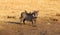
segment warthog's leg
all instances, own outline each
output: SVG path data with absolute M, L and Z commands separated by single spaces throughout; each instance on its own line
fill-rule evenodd
M 32 20 L 32 25 L 35 24 L 36 24 L 36 20 Z
M 34 22 L 32 20 L 32 26 Z
M 34 18 L 33 22 L 32 26 L 33 24 L 33 27 L 36 27 L 36 20 Z
M 20 19 L 20 23 L 23 23 L 23 18 L 22 17 L 18 18 Z
M 25 24 L 25 19 L 23 19 L 23 23 Z

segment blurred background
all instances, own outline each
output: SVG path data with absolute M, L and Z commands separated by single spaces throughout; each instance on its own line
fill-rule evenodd
M 60 35 L 60 0 L 0 0 L 0 35 Z M 28 13 L 29 12 L 32 12 L 36 10 L 39 11 L 38 15 L 39 15 L 37 19 L 36 24 L 34 24 L 32 26 L 32 24 L 28 22 L 24 25 L 23 23 L 21 24 L 17 23 L 21 20 L 19 18 L 22 11 L 23 13 L 26 9 Z M 35 25 L 35 27 L 33 26 Z
M 39 17 L 43 17 L 47 16 L 45 17 L 50 16 L 56 15 L 56 13 L 60 14 L 59 10 L 60 12 L 60 7 L 59 3 L 60 5 L 60 0 L 0 0 L 0 17 L 1 19 L 0 20 L 5 20 L 7 16 L 16 16 L 16 18 L 20 18 L 19 17 L 22 11 L 23 13 L 25 9 L 26 10 L 29 12 L 31 12 L 35 10 L 39 10 Z

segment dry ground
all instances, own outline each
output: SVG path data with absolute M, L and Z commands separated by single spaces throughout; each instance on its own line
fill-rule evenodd
M 60 17 L 53 16 L 54 15 L 57 13 L 58 14 L 60 14 L 60 0 L 0 0 L 0 35 L 60 35 Z M 19 24 L 15 22 L 19 22 L 18 16 L 19 18 L 20 14 L 20 13 L 25 11 L 26 10 L 29 12 L 31 12 L 35 10 L 39 10 L 39 14 L 40 18 L 37 19 L 36 28 L 34 25 L 33 27 L 31 23 L 29 23 L 29 22 L 24 25 L 25 24 Z M 12 16 L 17 17 L 15 19 L 11 18 L 8 18 L 7 20 L 7 16 Z M 50 16 L 52 15 L 53 17 L 48 18 Z M 49 16 L 47 17 L 46 17 L 43 16 Z M 44 17 L 40 17 L 42 16 Z M 57 21 L 57 19 L 58 19 L 58 20 Z M 12 21 L 12 22 L 11 23 L 11 21 Z
M 60 35 L 60 21 L 59 20 L 57 21 L 53 21 L 53 20 L 46 17 L 41 17 L 37 19 L 36 27 L 35 25 L 34 27 L 31 23 L 27 23 L 24 25 L 25 24 L 12 23 L 8 22 L 0 21 L 0 35 Z M 11 18 L 11 20 L 12 20 L 12 19 Z

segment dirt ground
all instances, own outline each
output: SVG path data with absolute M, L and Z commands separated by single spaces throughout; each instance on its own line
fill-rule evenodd
M 36 24 L 32 25 L 31 23 L 27 23 L 24 25 L 25 24 L 13 23 L 15 22 L 11 23 L 13 22 L 8 22 L 0 21 L 0 35 L 60 35 L 60 21 L 59 20 L 57 21 L 52 20 L 48 18 L 42 17 L 44 18 L 39 17 L 41 18 L 38 18 Z
M 0 35 L 60 35 L 60 4 L 60 0 L 0 0 Z M 39 11 L 38 16 L 39 14 L 39 19 L 38 17 L 35 25 L 35 22 L 33 26 L 30 22 L 26 22 L 26 24 L 25 25 L 20 23 L 19 25 L 19 17 L 22 11 L 23 13 L 25 10 L 29 13 L 30 12 L 32 12 L 36 10 L 37 11 Z M 13 17 L 13 18 L 7 18 L 8 16 Z M 58 17 L 57 17 L 53 15 L 57 15 L 55 14 L 59 15 Z M 51 16 L 52 16 L 52 17 L 51 18 Z M 16 18 L 14 18 L 14 17 L 15 17 Z

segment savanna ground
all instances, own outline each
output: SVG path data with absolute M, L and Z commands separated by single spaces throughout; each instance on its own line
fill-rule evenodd
M 13 22 L 14 21 L 10 22 L 12 21 L 6 21 L 6 18 L 5 20 L 5 21 L 0 21 L 0 35 L 60 35 L 60 19 L 58 17 L 60 16 L 56 17 L 57 16 L 53 17 L 55 16 L 51 17 L 41 17 L 37 18 L 37 21 L 35 25 L 34 23 L 34 27 L 30 22 L 26 22 L 25 26 L 24 24 L 19 24 L 19 19 L 17 23 L 17 21 Z M 14 20 L 18 20 L 15 18 L 7 18 L 7 19 Z
M 60 35 L 60 16 L 53 16 L 57 13 L 60 14 L 60 0 L 0 0 L 0 35 Z M 22 11 L 23 13 L 25 9 L 26 10 L 29 12 L 36 10 L 39 10 L 39 16 L 41 16 L 37 18 L 37 20 L 36 24 L 32 25 L 30 22 L 26 22 L 25 26 L 24 24 L 19 24 L 19 17 L 17 17 L 21 15 L 20 14 Z M 7 16 L 13 16 L 17 18 L 7 18 Z M 47 15 L 49 16 L 46 16 Z M 42 16 L 43 16 L 43 17 L 42 18 Z M 44 16 L 45 16 L 45 17 L 44 18 Z M 34 26 L 35 25 L 37 26 Z

